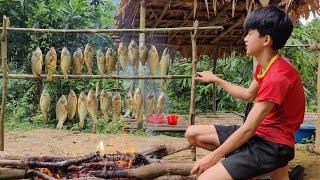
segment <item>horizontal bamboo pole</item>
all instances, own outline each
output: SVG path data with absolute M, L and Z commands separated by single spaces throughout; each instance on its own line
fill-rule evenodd
M 68 75 L 68 79 L 80 79 L 84 80 L 95 79 L 190 79 L 193 77 L 190 75 L 176 75 L 158 76 L 121 76 L 117 75 L 109 76 L 111 75 L 106 75 L 100 76 L 102 75 Z M 28 80 L 35 79 L 46 79 L 47 77 L 47 75 L 36 76 L 31 74 L 10 74 L 8 75 L 9 79 L 24 79 Z M 65 76 L 61 75 L 53 75 L 53 80 L 63 80 Z M 0 74 L 0 78 L 2 78 L 4 74 Z M 223 77 L 223 75 L 219 74 L 218 75 L 219 77 Z
M 8 31 L 13 32 L 33 32 L 52 33 L 106 33 L 125 32 L 129 32 L 127 33 L 136 32 L 144 33 L 149 32 L 159 32 L 178 31 L 193 31 L 196 29 L 193 27 L 176 27 L 172 28 L 158 28 L 128 29 L 47 29 L 27 28 L 7 28 Z M 198 30 L 223 30 L 223 26 L 207 26 L 205 27 L 198 27 Z

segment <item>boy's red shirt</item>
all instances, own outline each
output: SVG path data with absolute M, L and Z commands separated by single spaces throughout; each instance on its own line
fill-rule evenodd
M 257 102 L 270 101 L 275 103 L 275 105 L 271 111 L 261 123 L 256 131 L 256 135 L 264 138 L 272 142 L 283 144 L 294 147 L 295 141 L 294 136 L 300 125 L 303 122 L 305 110 L 305 100 L 304 91 L 300 75 L 290 62 L 282 56 L 279 56 L 274 62 L 264 77 L 260 79 L 256 75 L 261 71 L 261 67 L 259 64 L 256 68 L 254 75 L 255 80 L 258 82 L 259 86 L 258 94 L 255 101 Z

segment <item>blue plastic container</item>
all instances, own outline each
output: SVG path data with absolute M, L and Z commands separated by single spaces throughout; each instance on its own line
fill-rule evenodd
M 295 135 L 295 139 L 296 143 L 303 143 L 302 141 L 307 138 L 309 139 L 313 136 L 315 136 L 315 132 L 316 128 L 315 125 L 309 124 L 302 124 L 299 129 L 296 133 Z

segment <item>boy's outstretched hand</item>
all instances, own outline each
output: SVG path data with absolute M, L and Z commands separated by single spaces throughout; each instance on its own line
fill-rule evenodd
M 206 83 L 214 83 L 218 81 L 216 80 L 220 79 L 214 74 L 210 71 L 204 71 L 202 72 L 197 72 L 196 75 L 195 79 L 196 81 L 200 81 Z

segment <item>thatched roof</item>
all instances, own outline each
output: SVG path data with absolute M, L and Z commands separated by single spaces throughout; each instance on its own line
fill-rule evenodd
M 243 42 L 244 32 L 242 25 L 247 13 L 258 7 L 270 5 L 278 6 L 288 12 L 295 22 L 300 17 L 308 18 L 311 13 L 320 14 L 320 0 L 276 0 L 272 1 L 266 0 L 248 0 L 244 1 L 236 0 L 183 0 L 146 0 L 146 28 L 173 27 L 192 27 L 194 20 L 199 20 L 199 26 L 224 26 L 224 31 L 198 31 L 197 36 L 197 45 L 199 54 L 207 54 L 213 57 L 219 57 L 224 54 L 229 54 L 233 48 L 237 48 L 241 52 L 244 46 Z M 165 32 L 161 33 L 150 33 L 146 34 L 146 44 L 155 44 L 157 48 L 161 49 L 167 46 L 171 49 L 180 51 L 182 56 L 186 56 L 190 57 L 191 51 L 191 42 L 189 32 Z M 116 15 L 116 28 L 139 28 L 140 18 L 140 0 L 121 0 L 119 9 Z M 129 35 L 119 34 L 123 41 L 129 42 L 132 37 L 138 41 L 138 33 Z

